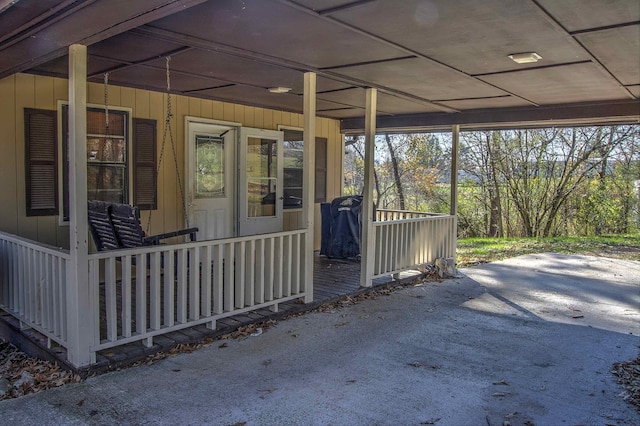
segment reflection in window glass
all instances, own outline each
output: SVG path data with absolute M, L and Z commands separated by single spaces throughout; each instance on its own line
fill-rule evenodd
M 225 193 L 225 164 L 224 139 L 220 137 L 197 135 L 196 140 L 196 197 L 201 198 L 224 197 Z
M 276 140 L 248 137 L 246 157 L 247 161 L 247 203 L 247 213 L 248 217 L 258 217 L 275 216 L 275 196 L 277 185 L 276 171 L 277 169 L 277 154 L 276 150 L 277 144 Z

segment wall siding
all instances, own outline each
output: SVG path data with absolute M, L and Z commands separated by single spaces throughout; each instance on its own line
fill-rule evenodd
M 0 180 L 3 189 L 0 193 L 0 230 L 52 245 L 69 248 L 68 226 L 60 226 L 56 216 L 26 217 L 24 146 L 24 108 L 57 109 L 57 102 L 68 100 L 68 82 L 64 79 L 26 74 L 16 74 L 0 80 Z M 142 211 L 142 220 L 145 231 L 150 217 L 149 233 L 159 233 L 174 230 L 185 226 L 181 195 L 177 182 L 175 166 L 177 162 L 182 185 L 185 180 L 185 117 L 190 116 L 241 123 L 245 126 L 274 130 L 280 125 L 302 127 L 303 115 L 293 113 L 171 94 L 172 115 L 171 122 L 171 133 L 166 135 L 164 155 L 158 179 L 158 210 L 151 212 Z M 167 102 L 167 94 L 109 85 L 108 90 L 108 106 L 132 108 L 132 117 L 153 119 L 158 123 L 158 154 L 163 140 Z M 329 200 L 340 195 L 342 171 L 342 136 L 339 131 L 339 121 L 319 117 L 316 122 L 317 136 L 328 138 L 327 196 Z M 104 84 L 88 83 L 87 100 L 90 104 L 104 105 Z M 301 229 L 301 211 L 284 211 L 283 225 L 285 230 Z M 316 250 L 320 243 L 320 223 L 319 204 L 315 216 Z M 174 160 L 171 144 L 172 136 L 178 160 Z

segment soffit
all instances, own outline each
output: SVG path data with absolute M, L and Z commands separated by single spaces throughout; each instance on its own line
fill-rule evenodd
M 88 44 L 88 68 L 91 81 L 101 81 L 106 71 L 114 84 L 160 91 L 166 90 L 165 56 L 171 56 L 172 90 L 176 93 L 302 113 L 303 72 L 312 71 L 318 74 L 318 115 L 343 119 L 343 130 L 356 129 L 363 123 L 365 87 L 378 88 L 378 113 L 385 118 L 385 125 L 430 122 L 424 118 L 432 116 L 439 124 L 461 122 L 460 116 L 491 118 L 501 123 L 513 116 L 519 120 L 564 117 L 558 110 L 584 104 L 604 103 L 614 105 L 583 109 L 588 114 L 608 114 L 607 110 L 626 117 L 640 117 L 640 6 L 636 0 L 456 0 L 135 0 L 20 0 L 0 13 L 0 78 L 21 71 L 66 77 L 66 49 L 71 42 Z M 544 57 L 539 63 L 519 65 L 508 59 L 507 54 L 534 51 Z M 291 87 L 288 95 L 273 95 L 265 89 L 276 86 Z M 590 119 L 574 112 L 571 116 Z

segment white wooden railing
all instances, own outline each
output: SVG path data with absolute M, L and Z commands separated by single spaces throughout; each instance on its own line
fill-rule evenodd
M 383 214 L 379 220 L 374 222 L 375 242 L 374 277 L 396 273 L 434 262 L 439 258 L 455 258 L 456 242 L 456 216 L 428 213 L 393 211 L 387 216 L 385 211 L 381 211 Z M 416 218 L 406 218 L 402 217 L 404 213 Z M 396 220 L 382 219 L 386 217 L 398 217 Z
M 446 216 L 445 214 L 428 212 L 411 211 L 403 210 L 381 209 L 376 209 L 376 216 L 375 221 L 386 221 L 393 220 L 412 219 L 425 217 L 442 216 Z
M 67 347 L 66 289 L 67 275 L 70 260 L 69 251 L 42 244 L 0 231 L 0 307 L 19 320 L 22 327 L 31 327 L 47 337 L 50 346 L 52 340 L 62 346 Z
M 305 247 L 306 230 L 298 230 L 278 233 L 226 239 L 95 253 L 89 255 L 90 288 L 97 322 L 100 326 L 96 333 L 93 351 L 97 351 L 143 339 L 146 345 L 151 345 L 154 336 L 201 324 L 214 328 L 216 321 L 225 317 L 262 308 L 276 310 L 279 303 L 303 297 L 312 289 L 312 283 L 304 283 Z

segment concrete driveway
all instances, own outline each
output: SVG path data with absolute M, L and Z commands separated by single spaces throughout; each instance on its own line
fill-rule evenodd
M 502 425 L 506 421 L 513 425 L 639 425 L 640 413 L 620 398 L 621 389 L 610 372 L 613 363 L 639 356 L 640 332 L 640 263 L 590 257 L 543 254 L 526 256 L 464 270 L 459 278 L 412 287 L 373 300 L 282 321 L 263 334 L 241 341 L 213 342 L 209 347 L 144 366 L 107 374 L 74 385 L 0 403 L 0 424 L 179 424 L 254 425 Z

